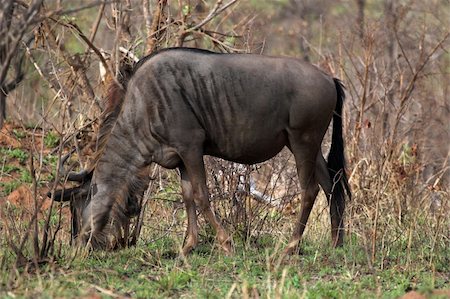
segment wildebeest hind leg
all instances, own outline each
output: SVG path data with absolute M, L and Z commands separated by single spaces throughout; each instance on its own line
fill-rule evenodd
M 294 154 L 300 186 L 302 190 L 301 196 L 302 198 L 302 203 L 300 217 L 296 224 L 291 238 L 287 246 L 284 251 L 285 255 L 291 254 L 298 250 L 298 246 L 306 226 L 310 213 L 312 209 L 319 190 L 317 179 L 315 174 L 316 164 L 316 158 L 318 150 L 317 144 L 312 142 L 305 142 L 297 139 L 289 138 L 291 152 Z
M 192 185 L 188 177 L 187 172 L 184 166 L 180 167 L 182 193 L 183 195 L 183 199 L 186 209 L 188 224 L 185 238 L 182 250 L 182 254 L 186 255 L 196 247 L 198 243 L 198 231 L 196 210 L 196 206 L 194 201 Z
M 217 240 L 227 254 L 231 254 L 232 252 L 231 239 L 212 211 L 209 201 L 209 197 L 206 182 L 206 175 L 204 166 L 202 153 L 194 151 L 186 155 L 181 155 L 184 164 L 192 187 L 193 195 L 196 207 L 215 230 L 217 235 Z

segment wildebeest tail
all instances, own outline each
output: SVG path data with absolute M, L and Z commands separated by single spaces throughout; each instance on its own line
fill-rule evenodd
M 345 204 L 345 192 L 350 200 L 351 198 L 351 194 L 345 169 L 344 141 L 343 137 L 342 120 L 342 115 L 343 103 L 345 99 L 345 94 L 342 82 L 338 79 L 334 78 L 337 94 L 337 100 L 335 110 L 333 116 L 333 121 L 332 142 L 330 151 L 328 157 L 328 170 L 333 183 L 333 197 L 337 202 L 337 204 L 343 207 Z

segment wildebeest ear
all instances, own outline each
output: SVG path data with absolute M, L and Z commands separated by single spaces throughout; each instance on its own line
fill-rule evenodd
M 60 189 L 55 191 L 54 198 L 55 201 L 60 202 L 64 202 L 69 201 L 73 199 L 76 200 L 84 198 L 88 195 L 89 189 L 89 184 L 83 184 L 83 185 L 75 187 L 64 189 Z M 53 193 L 49 192 L 48 191 L 47 196 L 47 197 L 51 198 Z

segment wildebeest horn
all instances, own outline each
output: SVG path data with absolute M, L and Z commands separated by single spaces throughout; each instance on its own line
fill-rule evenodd
M 59 202 L 62 201 L 68 201 L 74 199 L 82 198 L 88 195 L 90 183 L 90 179 L 92 178 L 93 171 L 82 170 L 79 172 L 68 172 L 64 169 L 64 165 L 69 158 L 73 153 L 76 150 L 74 149 L 67 154 L 62 157 L 60 161 L 59 170 L 60 175 L 67 178 L 68 181 L 75 181 L 81 183 L 80 186 L 64 189 L 59 189 L 54 192 L 54 200 Z M 53 193 L 47 192 L 47 197 L 51 198 Z
M 70 181 L 82 182 L 93 172 L 90 172 L 86 170 L 83 170 L 79 172 L 69 172 L 69 174 L 67 176 L 67 180 Z
M 62 202 L 69 201 L 74 198 L 84 198 L 88 193 L 90 184 L 83 184 L 83 185 L 75 187 L 64 189 L 56 190 L 54 194 L 54 200 L 58 202 Z M 50 191 L 47 193 L 47 197 L 51 198 L 52 194 Z
M 73 149 L 67 154 L 61 158 L 60 164 L 59 171 L 62 176 L 67 176 L 67 180 L 70 181 L 83 182 L 87 177 L 90 173 L 90 172 L 86 170 L 82 170 L 79 172 L 69 172 L 68 174 L 64 168 L 64 165 L 68 158 L 72 155 L 75 150 L 76 149 Z

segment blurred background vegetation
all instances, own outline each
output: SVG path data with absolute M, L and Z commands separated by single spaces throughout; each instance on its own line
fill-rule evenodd
M 55 207 L 46 200 L 46 192 L 56 187 L 54 182 L 60 179 L 56 169 L 61 155 L 77 147 L 77 166 L 84 167 L 92 155 L 91 141 L 95 139 L 99 116 L 103 108 L 102 99 L 110 82 L 116 77 L 120 65 L 166 47 L 181 46 L 204 48 L 220 52 L 254 53 L 293 56 L 310 62 L 345 82 L 347 95 L 344 116 L 344 131 L 349 175 L 354 197 L 346 212 L 348 244 L 359 245 L 367 271 L 392 267 L 395 262 L 406 264 L 406 269 L 421 269 L 428 273 L 441 273 L 448 286 L 449 276 L 449 195 L 450 175 L 449 164 L 450 142 L 450 4 L 448 0 L 315 0 L 176 0 L 69 1 L 65 0 L 0 0 L 0 106 L 2 129 L 0 137 L 1 179 L 0 190 L 2 217 L 0 224 L 3 268 L 18 269 L 30 260 L 36 264 L 58 255 L 58 244 L 68 244 L 70 238 L 67 226 L 70 215 L 62 213 L 67 207 Z M 212 205 L 234 236 L 250 246 L 268 234 L 284 243 L 289 235 L 299 206 L 297 181 L 289 152 L 284 151 L 273 160 L 253 167 L 242 167 L 216 159 L 207 158 Z M 177 173 L 157 169 L 159 180 L 152 184 L 144 196 L 148 205 L 141 237 L 144 243 L 169 234 L 181 239 L 185 217 L 181 208 Z M 316 206 L 305 238 L 317 243 L 329 239 L 329 222 L 324 197 Z M 11 289 L 12 274 L 4 275 L 4 285 Z M 262 201 L 250 192 L 254 186 L 264 195 Z M 21 211 L 25 202 L 33 217 L 26 218 Z M 329 141 L 326 137 L 323 150 L 327 151 Z M 37 212 L 41 206 L 46 208 L 42 214 Z M 356 256 L 356 249 L 348 254 Z

